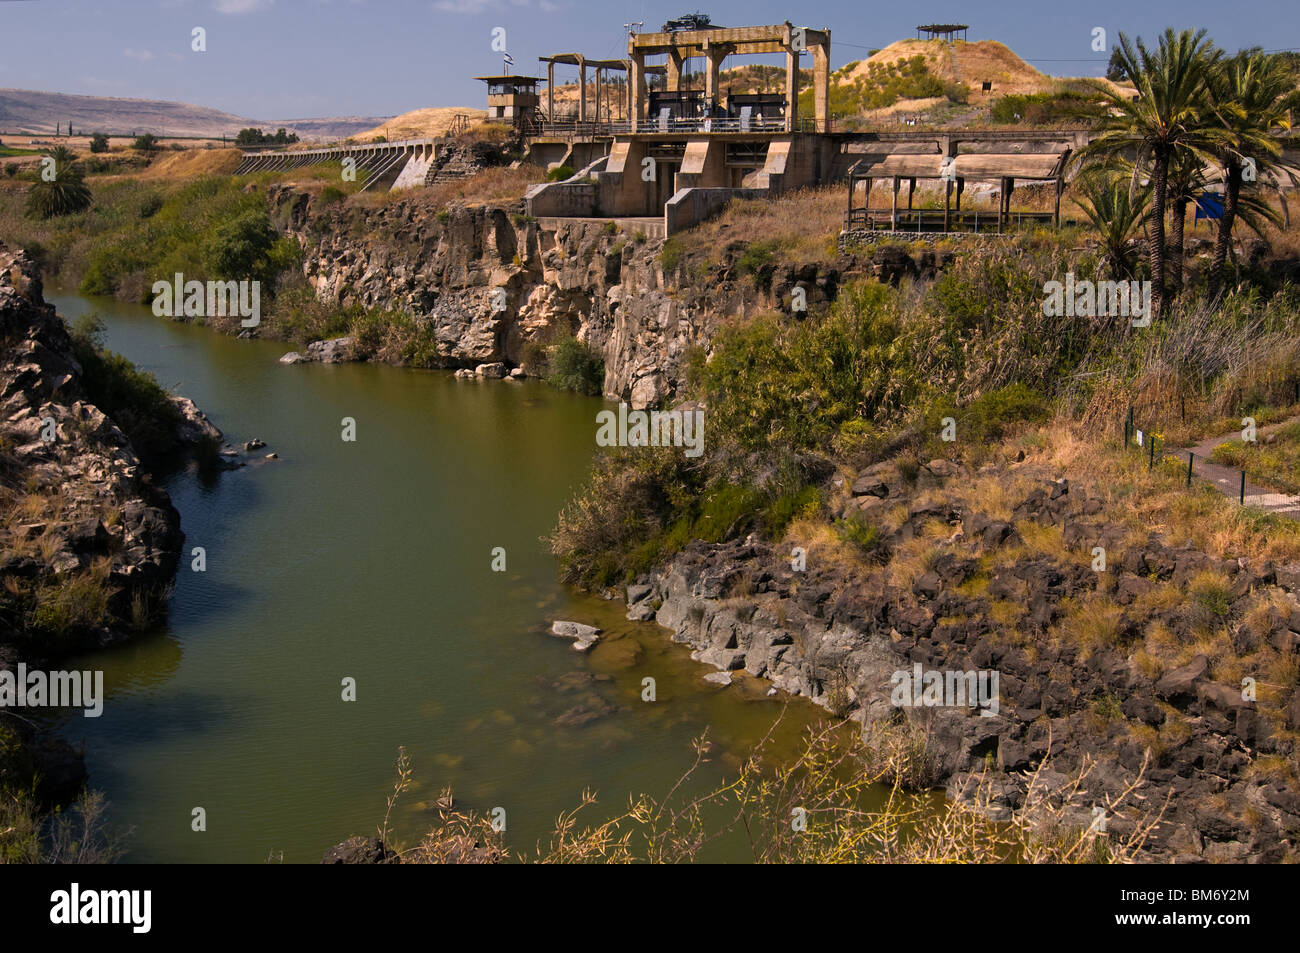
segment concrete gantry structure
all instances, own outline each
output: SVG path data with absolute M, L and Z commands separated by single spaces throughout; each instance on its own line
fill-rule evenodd
M 785 132 L 800 130 L 798 108 L 800 56 L 805 52 L 811 53 L 813 60 L 814 115 L 810 131 L 829 132 L 829 79 L 830 31 L 797 27 L 788 21 L 782 25 L 682 30 L 669 32 L 633 34 L 628 38 L 632 116 L 638 123 L 656 118 L 647 115 L 646 58 L 653 56 L 666 56 L 666 92 L 679 92 L 685 61 L 694 57 L 703 57 L 706 63 L 703 101 L 709 118 L 720 115 L 718 79 L 722 62 L 730 55 L 784 54 L 786 62 L 785 105 Z
M 595 121 L 601 122 L 602 91 L 605 86 L 605 73 L 611 71 L 628 73 L 631 61 L 620 59 L 589 59 L 580 53 L 565 53 L 538 57 L 539 61 L 547 64 L 547 83 L 545 121 L 553 124 L 557 119 L 554 102 L 554 68 L 556 64 L 576 66 L 579 72 L 577 122 L 586 123 L 589 119 L 587 105 L 587 69 L 595 70 Z M 620 98 L 619 107 L 620 117 L 614 117 L 613 101 L 606 91 L 605 103 L 608 120 L 622 118 L 630 113 L 630 96 L 626 94 Z
M 360 192 L 388 186 L 395 190 L 424 184 L 425 176 L 437 153 L 437 139 L 426 138 L 301 150 L 244 152 L 234 174 L 243 175 L 266 171 L 282 171 L 330 162 L 340 163 L 349 158 L 354 159 L 354 171 L 369 173 Z

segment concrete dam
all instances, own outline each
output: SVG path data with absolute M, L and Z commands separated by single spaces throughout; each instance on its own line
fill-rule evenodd
M 261 151 L 245 152 L 234 174 L 243 175 L 266 171 L 282 171 L 327 163 L 339 165 L 341 170 L 349 168 L 365 181 L 359 191 L 396 190 L 432 184 L 441 171 L 453 175 L 453 170 L 440 168 L 435 164 L 446 141 L 427 138 L 292 151 Z

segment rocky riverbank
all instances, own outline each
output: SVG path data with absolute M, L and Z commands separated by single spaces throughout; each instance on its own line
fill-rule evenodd
M 160 613 L 178 563 L 183 539 L 179 516 L 164 489 L 156 485 L 123 429 L 92 402 L 67 329 L 43 297 L 39 272 L 22 253 L 0 245 L 0 573 L 6 581 L 0 599 L 0 669 L 13 669 L 20 661 L 35 669 L 45 667 L 70 653 L 117 642 L 140 630 Z M 79 755 L 49 738 L 37 737 L 27 719 L 6 716 L 0 722 L 0 786 L 29 784 L 32 773 L 41 775 L 41 794 L 47 803 L 63 803 L 86 779 Z M 215 443 L 222 435 L 189 400 L 174 397 L 166 421 L 178 457 Z
M 1086 827 L 1090 805 L 1103 805 L 1135 783 L 1145 812 L 1165 811 L 1146 846 L 1153 861 L 1280 861 L 1300 846 L 1300 791 L 1285 764 L 1295 764 L 1300 701 L 1293 674 L 1300 642 L 1300 567 L 1215 558 L 1148 533 L 1139 538 L 1107 516 L 1108 500 L 1049 472 L 1022 465 L 1019 473 L 973 473 L 937 460 L 908 481 L 893 464 L 878 465 L 837 487 L 836 518 L 866 518 L 889 529 L 862 564 L 822 559 L 811 545 L 801 572 L 798 553 L 753 537 L 720 544 L 692 543 L 669 565 L 626 589 L 630 618 L 654 619 L 720 671 L 770 680 L 772 690 L 799 694 L 867 726 L 906 721 L 923 737 L 927 775 L 955 796 L 989 770 L 994 813 L 1023 804 L 1031 774 L 1051 755 L 1037 782 L 1063 791 L 1087 759 L 1095 762 L 1076 798 Z M 899 707 L 894 690 L 899 672 L 910 674 L 924 672 L 999 673 L 996 705 Z M 956 488 L 1014 477 L 1028 490 L 994 506 Z M 1123 837 L 1141 820 L 1131 806 L 1105 819 L 1110 834 Z M 1094 547 L 1105 548 L 1111 563 L 1098 572 Z M 1230 635 L 1214 643 L 1205 633 L 1222 625 Z

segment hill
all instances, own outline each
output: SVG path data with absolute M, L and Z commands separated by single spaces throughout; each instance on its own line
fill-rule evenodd
M 371 128 L 348 134 L 353 138 L 361 142 L 381 136 L 391 141 L 401 139 L 435 137 L 443 136 L 457 114 L 468 114 L 471 124 L 482 120 L 487 116 L 486 110 L 467 107 L 435 107 L 414 110 L 378 123 Z
M 255 127 L 272 130 L 283 127 L 303 139 L 324 140 L 342 139 L 380 123 L 380 117 L 333 117 L 302 119 L 252 119 L 197 105 L 167 101 L 78 95 L 6 88 L 0 88 L 0 131 L 10 134 L 48 135 L 55 133 L 56 123 L 66 129 L 69 122 L 79 131 L 99 131 L 112 135 L 123 136 L 150 133 L 162 137 L 190 137 L 207 138 L 234 137 L 242 128 Z

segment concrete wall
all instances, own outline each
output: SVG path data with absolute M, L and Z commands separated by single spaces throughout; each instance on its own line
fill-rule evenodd
M 541 184 L 531 187 L 525 194 L 525 202 L 528 214 L 534 217 L 592 217 L 598 215 L 598 185 L 585 183 L 558 182 Z
M 665 235 L 671 235 L 690 227 L 716 214 L 730 201 L 737 198 L 761 198 L 767 195 L 766 191 L 754 189 L 707 188 L 683 188 L 669 200 L 664 209 Z

